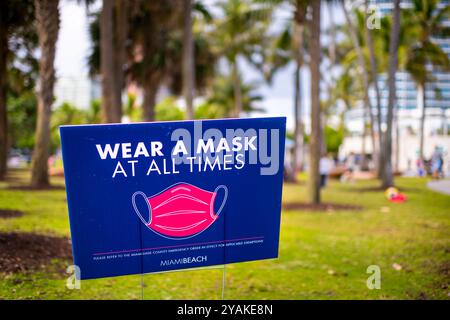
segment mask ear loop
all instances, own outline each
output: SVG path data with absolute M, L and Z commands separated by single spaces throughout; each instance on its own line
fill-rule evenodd
M 219 185 L 213 192 L 213 198 L 210 205 L 210 216 L 214 219 L 218 218 L 225 205 L 228 195 L 228 188 L 224 185 Z M 214 205 L 217 194 L 217 192 L 221 189 L 225 190 L 224 191 L 224 196 L 221 204 L 218 210 L 217 209 L 217 213 L 214 213 Z
M 139 191 L 136 191 L 132 196 L 132 201 L 133 207 L 136 213 L 140 219 L 144 224 L 148 226 L 151 222 L 152 218 L 152 212 L 150 204 L 147 197 L 143 192 Z M 148 207 L 149 213 L 149 220 L 148 222 L 144 219 L 136 205 L 136 198 L 138 195 L 143 196 Z

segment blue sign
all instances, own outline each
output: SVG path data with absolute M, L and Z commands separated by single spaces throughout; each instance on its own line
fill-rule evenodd
M 278 255 L 286 118 L 254 118 L 241 119 L 68 126 L 60 128 L 74 261 L 80 269 L 80 278 L 85 279 L 165 271 L 272 258 Z

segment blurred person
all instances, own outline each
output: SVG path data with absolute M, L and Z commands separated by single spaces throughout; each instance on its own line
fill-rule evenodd
M 412 162 L 411 158 L 408 158 L 407 161 L 407 168 L 405 172 L 404 171 L 403 176 L 412 177 L 416 175 L 416 174 L 412 166 Z
M 356 162 L 357 160 L 355 155 L 352 151 L 350 153 L 344 161 L 344 164 L 345 168 L 340 180 L 343 183 L 349 182 L 353 182 L 354 180 L 354 172 L 356 168 Z
M 421 177 L 425 176 L 426 174 L 424 161 L 419 157 L 418 157 L 416 161 L 417 173 L 418 176 Z
M 438 179 L 442 177 L 443 169 L 443 156 L 441 151 L 439 147 L 435 145 L 434 151 L 431 158 L 431 168 L 432 176 L 434 179 Z
M 323 155 L 320 159 L 319 163 L 320 183 L 320 187 L 323 188 L 326 186 L 329 174 L 334 167 L 334 161 L 327 156 L 328 155 Z

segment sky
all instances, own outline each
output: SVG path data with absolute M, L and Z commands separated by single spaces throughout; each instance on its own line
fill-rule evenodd
M 76 1 L 62 0 L 60 5 L 61 13 L 61 27 L 58 40 L 55 64 L 58 77 L 73 77 L 86 76 L 88 72 L 87 62 L 87 58 L 90 48 L 90 40 L 88 34 L 88 21 L 86 13 L 86 9 L 84 5 L 78 5 Z M 292 129 L 294 124 L 293 117 L 293 98 L 294 94 L 293 79 L 294 65 L 292 63 L 276 74 L 272 83 L 270 86 L 266 84 L 261 85 L 258 91 L 265 98 L 259 105 L 267 111 L 263 114 L 257 114 L 263 116 L 284 116 L 288 117 L 288 129 Z M 301 85 L 303 106 L 305 106 L 305 114 L 309 113 L 309 74 L 305 66 L 301 73 Z M 242 60 L 240 62 L 241 72 L 245 81 L 254 81 L 262 83 L 262 79 L 258 71 L 254 69 Z M 274 20 L 273 30 L 280 29 L 285 22 L 289 15 L 288 11 L 282 10 L 276 13 Z M 329 20 L 328 11 L 324 7 L 322 10 L 322 28 L 326 27 Z M 344 19 L 342 14 L 338 9 L 333 14 L 335 22 L 340 22 Z M 204 4 L 211 6 L 215 0 L 206 0 Z M 94 6 L 100 6 L 99 1 Z
M 55 62 L 58 77 L 62 77 L 86 75 L 88 71 L 87 64 L 87 57 L 89 52 L 90 42 L 87 30 L 87 19 L 85 7 L 76 3 L 76 1 L 71 1 L 63 0 L 60 6 L 61 14 L 61 27 L 58 38 Z

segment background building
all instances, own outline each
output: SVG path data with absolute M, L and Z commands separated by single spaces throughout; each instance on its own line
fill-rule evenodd
M 99 82 L 83 75 L 78 75 L 76 76 L 63 76 L 58 78 L 55 85 L 54 92 L 55 98 L 56 100 L 54 104 L 55 108 L 59 107 L 63 103 L 65 102 L 81 109 L 89 109 L 92 100 L 97 99 L 101 96 L 101 88 Z
M 398 154 L 397 167 L 401 170 L 407 170 L 417 159 L 419 148 L 419 141 L 420 121 L 422 110 L 417 101 L 417 87 L 409 74 L 400 70 L 396 75 L 397 99 L 398 110 L 394 125 L 394 154 Z M 450 73 L 441 71 L 432 71 L 433 82 L 428 84 L 426 88 L 426 117 L 424 129 L 425 133 L 425 143 L 424 150 L 426 158 L 431 156 L 435 146 L 443 148 L 449 161 L 450 141 Z M 354 136 L 346 139 L 341 152 L 344 154 L 351 151 L 360 152 L 362 143 L 361 139 L 362 125 L 362 108 L 358 108 L 349 112 L 347 116 L 347 128 Z M 380 74 L 378 80 L 381 96 L 382 109 L 386 114 L 388 95 L 387 74 Z M 372 0 L 371 5 L 376 7 L 379 15 L 390 14 L 393 7 L 393 1 Z M 450 59 L 450 38 L 443 38 L 433 37 L 432 41 L 438 44 Z M 412 6 L 412 0 L 403 0 L 400 7 L 404 9 Z M 373 106 L 376 105 L 375 91 L 372 87 L 369 93 Z M 441 0 L 439 6 L 443 7 L 450 4 L 450 0 Z M 371 142 L 366 141 L 366 151 L 371 152 Z M 395 152 L 398 143 L 399 153 Z M 450 26 L 450 20 L 444 22 Z

